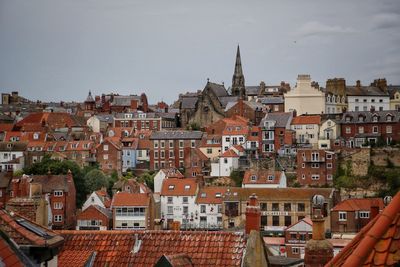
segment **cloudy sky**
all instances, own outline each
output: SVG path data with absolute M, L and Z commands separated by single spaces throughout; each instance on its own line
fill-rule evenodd
M 240 44 L 243 68 L 247 85 L 257 85 L 261 80 L 269 84 L 277 84 L 284 79 L 294 85 L 298 73 L 310 74 L 313 79 L 324 85 L 327 78 L 344 77 L 349 85 L 360 79 L 364 85 L 376 78 L 386 77 L 390 84 L 400 84 L 400 0 L 386 0 L 290 1 L 286 0 L 272 1 L 213 0 L 208 1 L 176 0 L 67 0 L 0 0 L 0 92 L 19 90 L 21 95 L 33 100 L 83 101 L 90 89 L 95 94 L 115 92 L 122 94 L 139 94 L 145 91 L 151 103 L 161 100 L 171 103 L 180 93 L 204 88 L 207 78 L 215 82 L 224 82 L 228 87 L 231 83 L 237 44 Z

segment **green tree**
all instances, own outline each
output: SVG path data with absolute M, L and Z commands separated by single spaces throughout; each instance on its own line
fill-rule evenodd
M 94 169 L 90 171 L 84 176 L 84 180 L 86 189 L 89 193 L 101 189 L 102 187 L 106 187 L 106 189 L 109 185 L 109 179 L 102 171 L 95 169 Z
M 154 191 L 154 177 L 156 173 L 152 171 L 149 171 L 142 174 L 142 175 L 138 177 L 138 182 L 145 183 L 150 189 Z
M 28 167 L 24 168 L 24 173 L 28 175 L 44 175 L 50 172 L 55 175 L 66 175 L 70 169 L 71 170 L 76 190 L 76 202 L 78 207 L 80 207 L 86 199 L 87 192 L 84 181 L 84 172 L 75 162 L 66 160 L 62 161 L 51 159 L 49 155 L 43 157 L 42 161 L 35 163 Z
M 230 177 L 235 183 L 235 185 L 241 187 L 242 185 L 242 183 L 244 175 L 244 171 L 238 170 L 233 170 L 230 175 Z

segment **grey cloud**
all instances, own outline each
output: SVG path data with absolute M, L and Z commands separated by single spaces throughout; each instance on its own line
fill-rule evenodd
M 374 29 L 388 29 L 398 27 L 400 26 L 400 15 L 395 13 L 380 13 L 382 14 L 375 15 L 371 21 L 373 30 Z
M 331 25 L 324 24 L 318 21 L 311 21 L 302 25 L 295 33 L 297 36 L 304 37 L 323 35 L 342 34 L 350 33 L 354 33 L 356 31 L 350 27 L 344 27 L 336 25 L 331 26 Z

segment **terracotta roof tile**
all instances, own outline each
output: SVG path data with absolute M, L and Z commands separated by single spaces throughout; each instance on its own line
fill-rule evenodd
M 148 206 L 149 204 L 150 198 L 148 194 L 144 193 L 137 193 L 121 192 L 117 192 L 113 197 L 113 199 L 111 205 L 112 207 L 127 206 Z
M 226 187 L 204 187 L 199 190 L 196 201 L 199 204 L 222 204 L 222 198 L 225 193 L 227 189 Z
M 336 205 L 332 210 L 333 211 L 368 211 L 374 206 L 378 206 L 380 210 L 383 210 L 384 206 L 383 200 L 380 198 L 363 198 L 359 199 L 348 199 L 341 202 Z
M 26 265 L 21 261 L 23 260 L 19 258 L 19 256 L 4 239 L 0 236 L 0 263 L 4 264 L 4 266 L 17 267 L 22 267 Z
M 393 266 L 400 263 L 400 192 L 398 192 L 389 205 L 384 210 L 365 226 L 347 246 L 325 266 Z
M 60 231 L 61 235 L 65 238 L 65 243 L 60 254 L 61 255 L 70 251 L 96 251 L 96 256 L 94 262 L 94 266 L 152 266 L 164 255 L 174 255 L 184 253 L 190 258 L 194 266 L 240 266 L 246 244 L 246 240 L 243 233 L 226 232 L 180 231 L 149 231 Z M 141 240 L 141 244 L 135 248 L 136 239 Z M 69 254 L 80 258 L 79 253 L 73 253 Z
M 227 157 L 225 158 L 232 157 L 239 157 L 239 155 L 232 149 L 228 149 L 228 150 L 224 152 L 221 156 L 222 157 Z
M 58 266 L 65 266 L 78 267 L 85 266 L 89 262 L 92 257 L 96 257 L 94 251 L 90 250 L 82 250 L 80 251 L 68 250 L 66 251 L 62 251 L 58 256 Z
M 291 123 L 292 125 L 303 124 L 320 124 L 321 122 L 321 117 L 318 115 L 314 115 L 310 116 L 304 115 L 306 116 L 298 116 L 293 118 Z
M 197 182 L 195 178 L 183 178 L 185 179 L 179 178 L 171 178 L 167 179 L 164 179 L 162 186 L 161 193 L 162 196 L 192 196 L 196 195 L 197 190 L 198 186 Z
M 247 170 L 244 175 L 243 179 L 242 184 L 279 184 L 281 179 L 282 172 L 280 171 L 271 171 L 265 170 L 259 171 Z M 255 176 L 255 180 L 252 180 L 252 176 Z M 272 179 L 269 177 L 272 176 Z

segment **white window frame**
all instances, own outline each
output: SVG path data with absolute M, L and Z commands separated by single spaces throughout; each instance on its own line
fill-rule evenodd
M 347 221 L 347 212 L 343 211 L 339 211 L 338 216 L 338 220 L 341 221 Z

